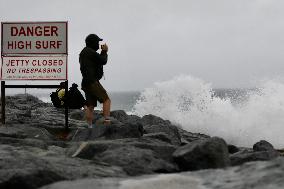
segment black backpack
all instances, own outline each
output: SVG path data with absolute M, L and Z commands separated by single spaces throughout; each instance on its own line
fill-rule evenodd
M 57 91 L 51 93 L 50 95 L 52 103 L 54 106 L 54 107 L 59 108 L 61 108 L 65 106 L 61 104 L 61 101 L 58 96 L 58 93 L 60 89 L 55 90 Z
M 78 85 L 74 83 L 73 83 L 69 90 L 67 94 L 67 99 L 68 107 L 71 109 L 79 109 L 83 107 L 86 103 L 86 102 L 83 96 L 80 91 L 79 91 L 77 87 L 78 87 Z

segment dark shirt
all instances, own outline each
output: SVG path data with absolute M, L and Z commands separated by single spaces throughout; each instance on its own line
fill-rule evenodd
M 82 74 L 83 79 L 82 80 L 82 87 L 84 87 L 88 85 L 101 79 L 103 75 L 103 67 L 107 62 L 107 60 L 108 56 L 106 51 L 102 51 L 101 54 L 98 53 L 93 49 L 89 47 L 85 47 L 81 52 L 79 58 L 80 65 L 80 69 Z

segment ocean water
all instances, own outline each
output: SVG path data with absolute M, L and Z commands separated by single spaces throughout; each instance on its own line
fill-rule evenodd
M 260 140 L 266 140 L 273 144 L 275 148 L 284 148 L 284 85 L 283 81 L 271 80 L 263 81 L 253 89 L 212 89 L 211 84 L 195 77 L 183 75 L 167 81 L 154 83 L 153 87 L 145 89 L 142 93 L 134 106 L 133 113 L 142 116 L 146 114 L 153 114 L 169 120 L 173 123 L 179 125 L 186 130 L 192 132 L 203 133 L 212 136 L 218 136 L 224 138 L 228 143 L 240 146 L 249 147 Z
M 275 148 L 284 148 L 284 83 L 279 81 L 263 81 L 260 85 L 253 89 L 213 89 L 210 84 L 198 78 L 183 75 L 167 81 L 154 83 L 152 87 L 144 89 L 143 91 L 125 92 L 110 92 L 109 94 L 112 101 L 112 110 L 124 110 L 129 114 L 133 114 L 141 116 L 148 114 L 153 114 L 168 120 L 177 125 L 191 132 L 202 133 L 212 136 L 218 136 L 224 138 L 228 143 L 240 146 L 249 147 L 260 140 L 266 140 L 273 144 Z M 49 94 L 51 90 L 40 93 L 33 93 L 45 102 L 50 102 Z M 101 105 L 96 109 L 102 109 Z
M 130 114 L 132 113 L 133 108 L 141 93 L 142 92 L 136 91 L 128 91 L 126 92 L 109 92 L 109 94 L 111 101 L 111 109 L 114 110 L 123 110 Z M 39 93 L 35 93 L 33 94 L 43 101 L 49 103 L 51 103 L 51 100 L 49 94 L 53 91 L 51 90 L 46 90 Z M 99 110 L 102 109 L 102 104 L 99 104 L 98 102 L 98 107 L 95 108 Z M 83 95 L 84 97 L 84 93 L 82 90 L 81 92 Z

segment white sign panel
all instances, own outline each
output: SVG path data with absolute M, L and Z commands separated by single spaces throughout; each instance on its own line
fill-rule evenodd
M 67 54 L 67 22 L 18 22 L 20 23 L 14 22 L 3 22 L 2 25 L 2 45 L 1 49 L 2 55 L 21 54 Z
M 35 57 L 2 57 L 2 61 L 1 78 L 3 80 L 67 80 L 67 56 L 53 56 L 43 57 L 37 56 Z

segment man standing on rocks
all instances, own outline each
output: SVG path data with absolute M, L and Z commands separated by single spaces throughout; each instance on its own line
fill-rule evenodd
M 95 34 L 89 34 L 85 40 L 86 46 L 81 52 L 79 56 L 80 68 L 82 76 L 82 89 L 85 93 L 86 101 L 86 105 L 85 109 L 87 122 L 89 128 L 92 128 L 93 115 L 94 109 L 97 105 L 97 101 L 103 104 L 103 108 L 104 124 L 110 124 L 110 118 L 109 120 L 110 112 L 110 108 L 111 102 L 109 97 L 106 91 L 100 83 L 99 81 L 103 76 L 104 72 L 103 71 L 103 66 L 106 65 L 108 56 L 107 51 L 108 53 L 108 46 L 105 44 L 101 45 L 101 52 L 99 53 L 97 52 L 100 47 L 99 42 L 103 40 Z

